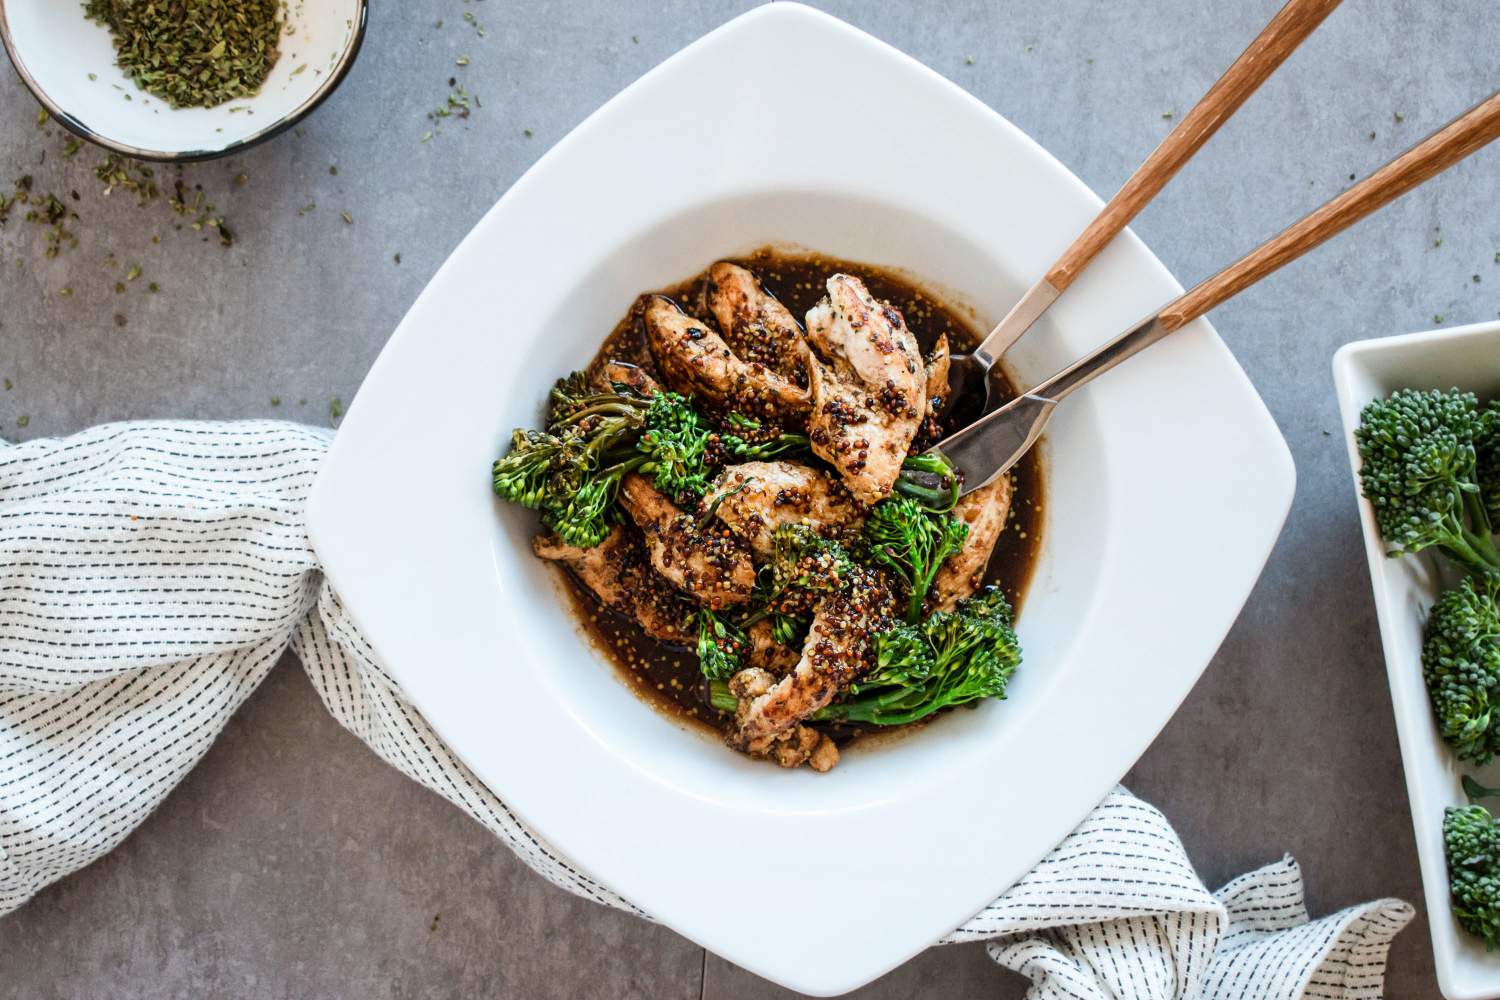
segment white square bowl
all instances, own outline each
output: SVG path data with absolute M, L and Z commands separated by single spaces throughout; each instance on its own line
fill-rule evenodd
M 1027 657 L 1005 701 L 954 714 L 890 746 L 854 747 L 830 775 L 784 771 L 737 756 L 641 704 L 584 641 L 563 607 L 552 572 L 529 554 L 535 517 L 491 498 L 488 468 L 515 426 L 535 423 L 552 378 L 584 363 L 637 293 L 681 280 L 717 258 L 778 240 L 906 271 L 970 304 L 986 324 L 1004 311 L 1100 208 L 1100 201 L 1054 159 L 998 115 L 935 73 L 839 20 L 790 3 L 753 10 L 677 54 L 606 105 L 542 158 L 477 225 L 419 298 L 368 375 L 336 439 L 311 501 L 311 535 L 330 578 L 394 679 L 475 773 L 570 861 L 684 935 L 751 971 L 804 993 L 829 995 L 853 989 L 906 960 L 985 906 L 1060 841 L 1127 771 L 1188 693 L 1238 614 L 1281 528 L 1295 485 L 1289 451 L 1254 389 L 1209 325 L 1201 321 L 1072 398 L 1051 426 L 1044 550 L 1019 626 Z M 1055 370 L 1181 292 L 1145 245 L 1128 233 L 1108 249 L 1011 358 L 1023 381 Z M 772 933 L 794 912 L 805 933 Z
M 1500 997 L 1500 952 L 1488 953 L 1482 942 L 1463 932 L 1451 913 L 1442 832 L 1444 808 L 1467 803 L 1460 782 L 1466 772 L 1491 785 L 1500 784 L 1500 762 L 1480 770 L 1463 766 L 1441 739 L 1422 677 L 1421 654 L 1424 627 L 1429 610 L 1441 591 L 1457 581 L 1429 554 L 1388 558 L 1371 506 L 1359 492 L 1360 459 L 1353 435 L 1362 407 L 1401 388 L 1470 390 L 1484 399 L 1500 395 L 1500 321 L 1456 328 L 1352 343 L 1340 349 L 1334 357 L 1333 370 L 1359 508 L 1411 809 L 1439 986 L 1448 1000 L 1477 1000 Z

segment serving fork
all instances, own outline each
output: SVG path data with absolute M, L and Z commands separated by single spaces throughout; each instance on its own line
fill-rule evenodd
M 967 354 L 956 354 L 950 359 L 947 411 L 951 426 L 968 424 L 989 409 L 990 372 L 996 362 L 1025 334 L 1081 273 L 1292 52 L 1339 4 L 1342 0 L 1289 0 L 1255 39 L 1141 165 L 1039 281 L 1030 287 L 981 343 Z
M 1036 443 L 1057 405 L 1072 392 L 1199 317 L 1500 136 L 1500 95 L 1499 91 L 1377 171 L 1112 340 L 972 424 L 943 439 L 925 454 L 943 456 L 961 475 L 960 493 L 968 493 L 990 482 L 1013 466 Z

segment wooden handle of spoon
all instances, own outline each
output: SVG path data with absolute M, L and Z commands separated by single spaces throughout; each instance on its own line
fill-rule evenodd
M 1045 279 L 1061 294 L 1086 266 L 1102 251 L 1291 53 L 1338 5 L 1342 0 L 1289 0 L 1260 34 L 1123 185 L 1107 205 L 1054 264 Z
M 1160 311 L 1158 318 L 1167 331 L 1173 331 L 1205 313 L 1415 187 L 1500 137 L 1500 91 L 1485 101 L 1320 208 L 1215 275 L 1208 278 Z

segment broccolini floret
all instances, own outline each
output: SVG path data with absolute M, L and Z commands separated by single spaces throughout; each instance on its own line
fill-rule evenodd
M 594 394 L 589 386 L 586 371 L 575 371 L 570 374 L 557 380 L 549 394 L 549 402 L 547 427 L 554 428 L 588 404 L 584 401 Z
M 850 555 L 840 543 L 821 535 L 809 526 L 794 522 L 779 525 L 774 533 L 771 559 L 758 570 L 753 604 L 759 609 L 744 620 L 745 628 L 763 618 L 770 619 L 773 640 L 779 644 L 791 647 L 799 646 L 810 625 L 812 615 L 822 596 L 838 587 L 847 577 L 853 565 Z
M 739 627 L 707 608 L 700 608 L 697 615 L 698 635 L 696 650 L 702 675 L 710 681 L 725 680 L 741 669 L 749 645 L 746 635 Z
M 918 721 L 940 710 L 986 698 L 1003 698 L 1009 680 L 1021 661 L 1021 651 L 1012 621 L 1012 610 L 998 587 L 989 587 L 959 604 L 954 611 L 934 613 L 918 624 L 901 624 L 875 637 L 876 665 L 869 673 L 852 684 L 844 696 L 814 714 L 813 720 L 895 725 Z
M 679 502 L 694 501 L 706 492 L 711 477 L 705 456 L 712 430 L 704 425 L 682 396 L 658 391 L 647 398 L 619 385 L 609 392 L 590 392 L 582 372 L 557 381 L 551 393 L 546 433 L 521 429 L 513 434 L 511 451 L 492 465 L 492 482 L 497 495 L 541 511 L 543 522 L 569 544 L 587 548 L 600 543 L 610 530 L 620 481 L 629 473 L 638 472 L 653 479 L 655 486 Z
M 1492 527 L 1500 527 L 1500 400 L 1492 400 L 1481 414 L 1481 423 L 1475 439 L 1476 451 L 1476 479 L 1481 491 Z
M 790 522 L 778 526 L 773 535 L 773 551 L 769 562 L 770 592 L 767 599 L 773 599 L 792 589 L 819 592 L 832 591 L 846 577 L 852 564 L 850 556 L 841 544 L 820 534 L 808 525 Z
M 936 574 L 945 560 L 961 550 L 968 535 L 969 525 L 949 514 L 932 514 L 910 497 L 897 497 L 875 505 L 864 525 L 864 538 L 871 561 L 894 571 L 908 586 L 907 623 L 915 623 L 920 618 L 923 606 Z
M 1443 837 L 1450 882 L 1451 906 L 1462 929 L 1486 941 L 1486 949 L 1493 950 L 1500 939 L 1500 828 L 1488 810 L 1480 805 L 1445 809 L 1443 824 Z
M 672 393 L 656 392 L 647 411 L 645 429 L 636 443 L 636 449 L 644 456 L 643 468 L 647 466 L 654 476 L 657 488 L 676 498 L 698 498 L 708 491 L 711 476 L 704 460 L 710 431 L 702 426 L 697 415 L 682 397 Z
M 1442 594 L 1432 609 L 1426 627 L 1422 659 L 1424 678 L 1443 739 L 1448 742 L 1460 759 L 1484 765 L 1500 750 L 1500 609 L 1495 601 L 1500 594 L 1500 580 L 1465 578 L 1458 586 Z
M 1365 406 L 1355 435 L 1362 461 L 1361 480 L 1363 493 L 1373 505 L 1380 533 L 1399 552 L 1414 553 L 1435 547 L 1474 572 L 1500 575 L 1500 552 L 1493 543 L 1491 520 L 1480 488 L 1476 441 L 1484 440 L 1489 420 L 1482 415 L 1473 393 L 1407 390 Z
M 511 450 L 505 459 L 494 463 L 492 469 L 492 481 L 494 492 L 505 499 L 532 509 L 539 508 L 546 496 L 549 477 L 555 463 L 560 464 L 565 461 L 566 444 L 561 438 L 544 432 L 517 428 L 512 435 Z

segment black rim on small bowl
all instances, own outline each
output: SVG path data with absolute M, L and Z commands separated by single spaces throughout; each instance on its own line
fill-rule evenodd
M 61 107 L 44 91 L 26 68 L 16 49 L 6 11 L 7 0 L 0 0 L 0 40 L 19 78 L 50 116 L 76 135 L 105 149 L 144 161 L 171 163 L 194 162 L 218 158 L 248 149 L 276 136 L 299 123 L 326 100 L 340 85 L 351 69 L 362 47 L 367 26 L 368 0 L 358 0 L 352 38 L 323 86 L 289 114 L 263 129 L 245 138 L 233 141 L 221 148 L 210 150 L 192 150 L 175 153 L 143 149 L 113 140 L 99 133 Z

